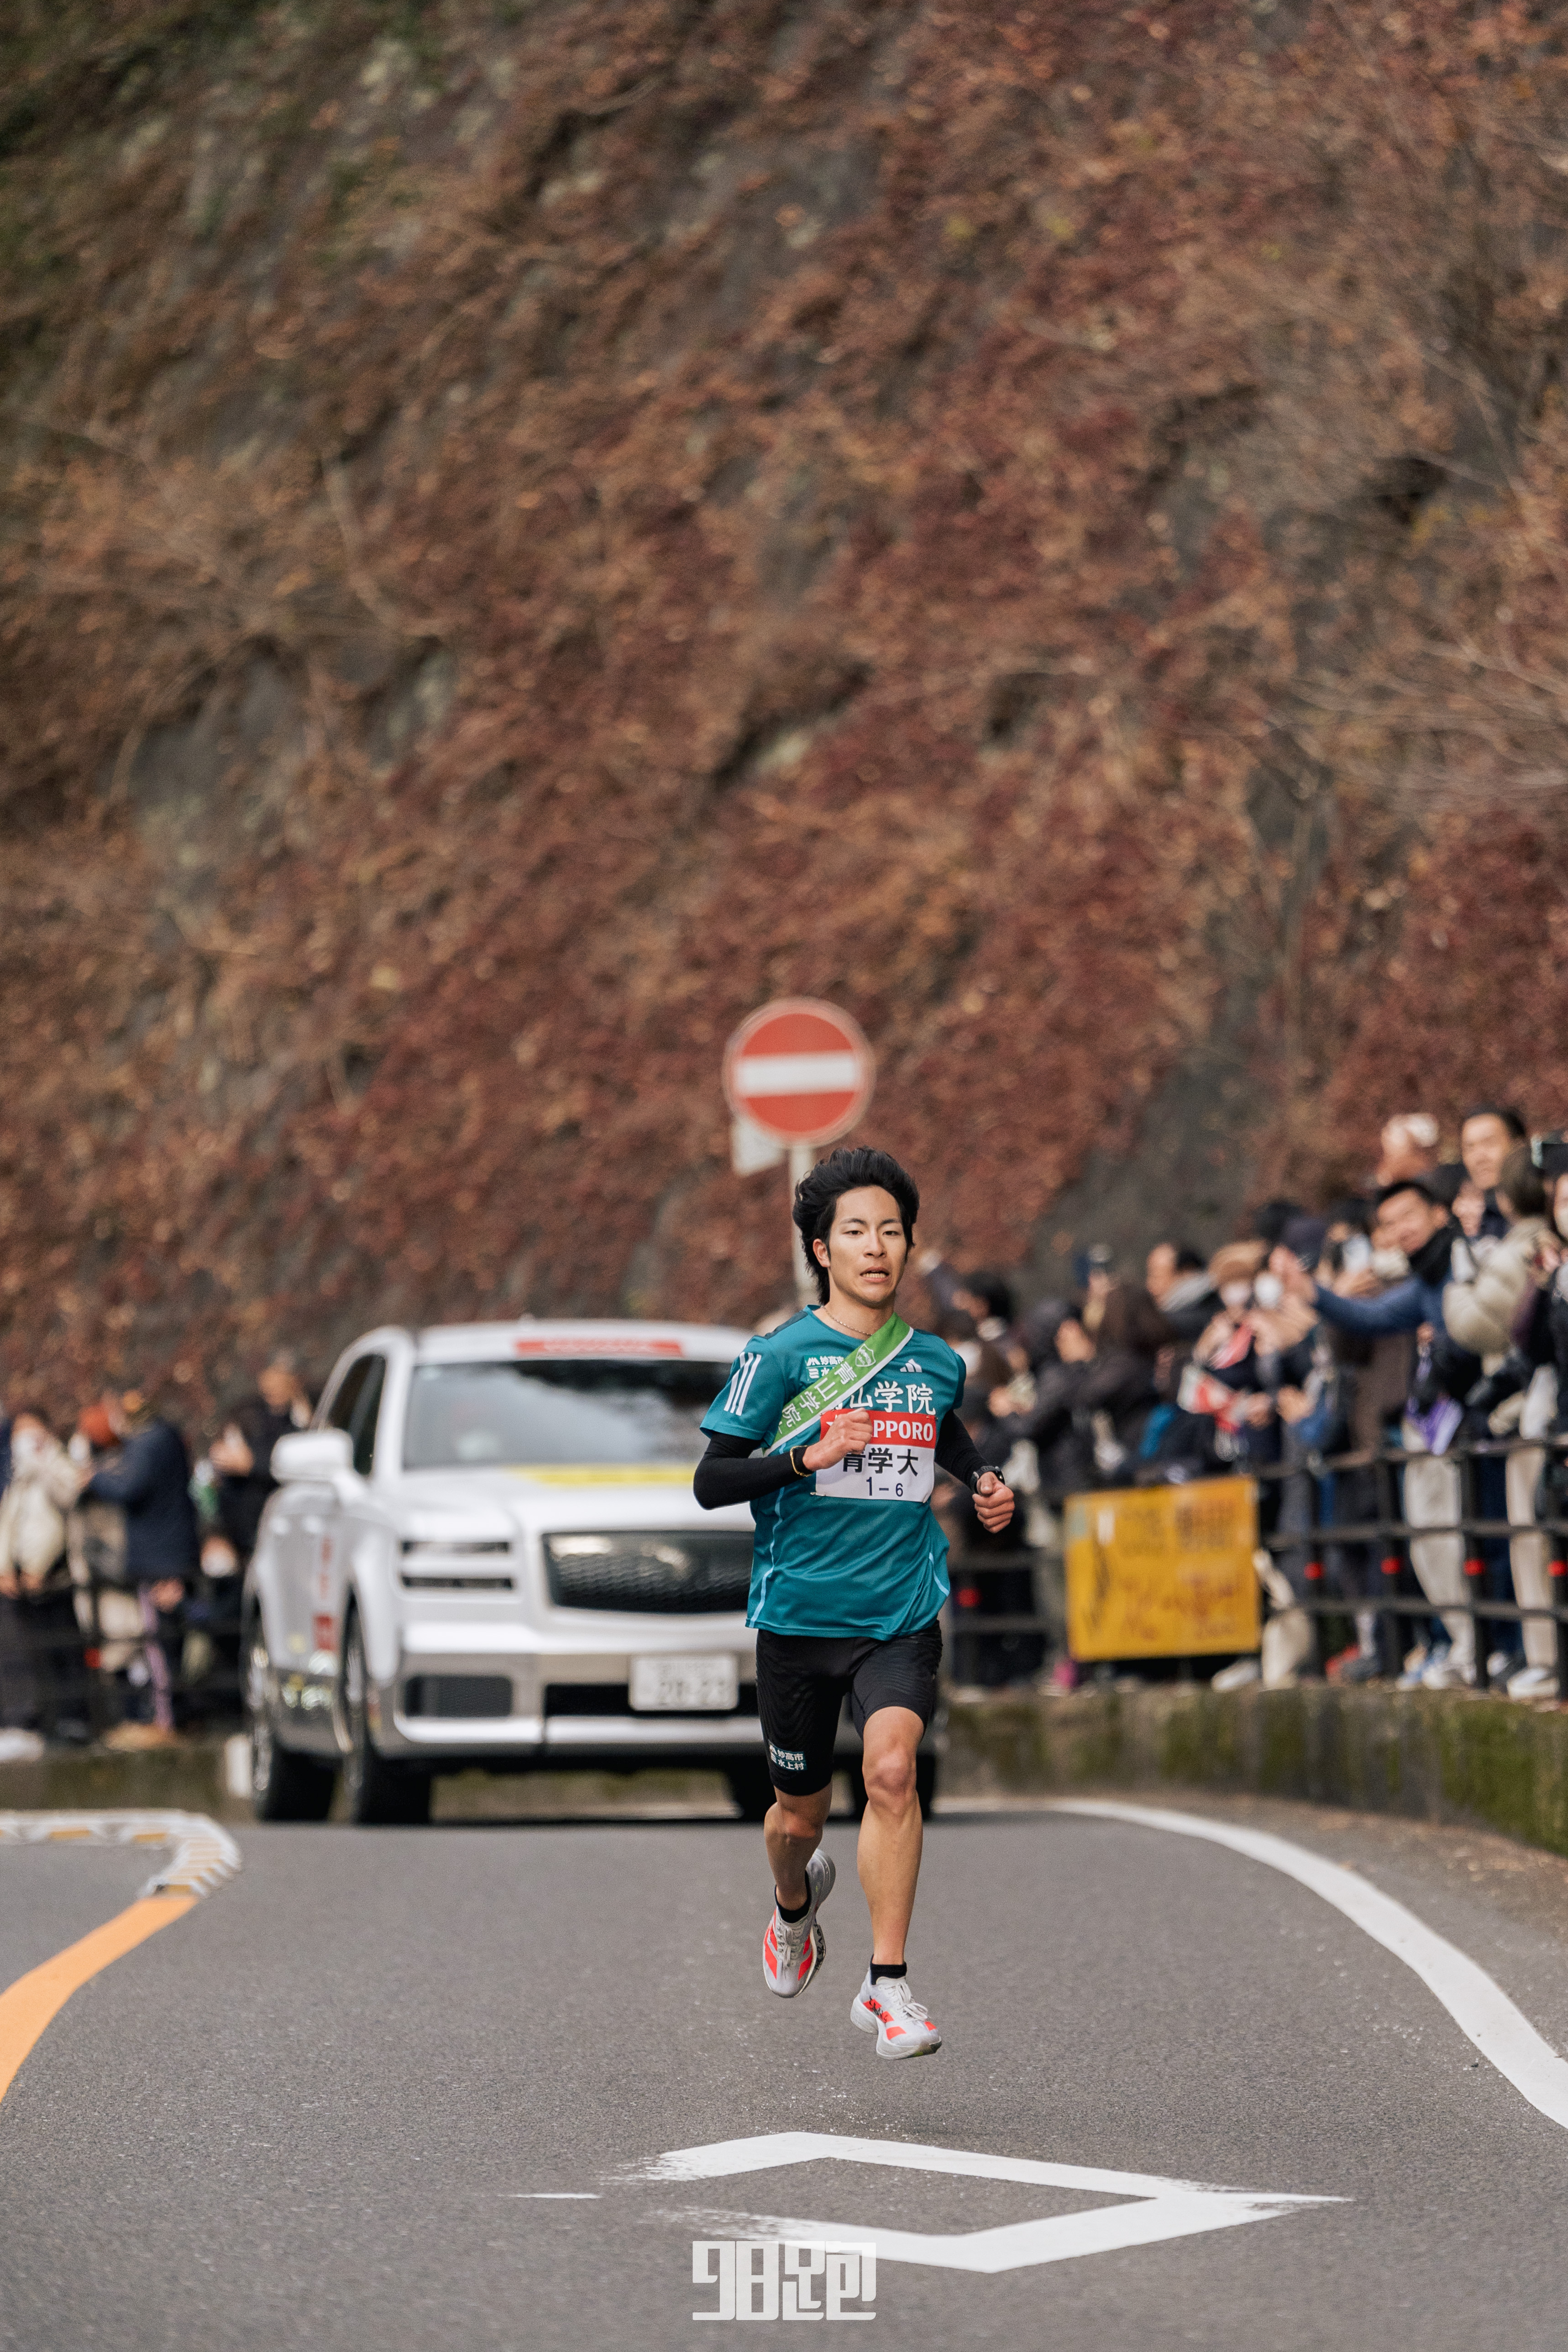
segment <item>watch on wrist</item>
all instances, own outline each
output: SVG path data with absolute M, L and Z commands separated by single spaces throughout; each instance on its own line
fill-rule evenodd
M 788 1457 L 792 1470 L 796 1477 L 804 1477 L 813 1475 L 803 1464 L 804 1447 L 789 1448 Z
M 978 1494 L 981 1480 L 988 1475 L 996 1476 L 1000 1484 L 1006 1484 L 1001 1468 L 991 1465 L 983 1465 L 979 1469 L 970 1474 L 969 1482 L 972 1493 Z

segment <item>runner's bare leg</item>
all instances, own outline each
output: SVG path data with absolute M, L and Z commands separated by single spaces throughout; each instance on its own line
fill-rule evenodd
M 831 1806 L 831 1782 L 821 1790 L 802 1795 L 775 1790 L 775 1801 L 764 1820 L 765 1841 L 778 1897 L 789 1909 L 796 1909 L 807 1900 L 806 1866 L 821 1842 L 823 1827 Z
M 920 1716 L 909 1708 L 892 1706 L 878 1709 L 866 1719 L 862 1738 L 862 1771 L 868 1797 L 858 1844 L 858 1873 L 871 1914 L 873 1960 L 894 1965 L 904 1961 L 905 1940 L 913 1910 L 923 1848 L 923 1826 L 916 1790 L 915 1753 L 924 1727 Z

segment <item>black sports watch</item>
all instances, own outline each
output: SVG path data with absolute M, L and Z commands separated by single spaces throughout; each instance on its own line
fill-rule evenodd
M 995 1475 L 1000 1484 L 1006 1484 L 1003 1471 L 998 1465 L 982 1465 L 981 1468 L 972 1473 L 969 1481 L 972 1493 L 977 1494 L 981 1480 L 988 1475 Z

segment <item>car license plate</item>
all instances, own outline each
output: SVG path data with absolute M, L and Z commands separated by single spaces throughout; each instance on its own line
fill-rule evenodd
M 732 1654 L 695 1656 L 655 1656 L 633 1658 L 631 1663 L 630 1704 L 634 1711 L 727 1711 L 735 1708 L 738 1696 L 737 1662 Z

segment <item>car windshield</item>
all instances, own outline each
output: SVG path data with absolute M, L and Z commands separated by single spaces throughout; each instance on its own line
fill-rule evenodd
M 695 1463 L 705 1448 L 698 1424 L 730 1373 L 729 1363 L 685 1360 L 608 1360 L 572 1358 L 517 1363 L 502 1361 L 422 1365 L 413 1371 L 403 1446 L 405 1470 L 458 1467 Z

